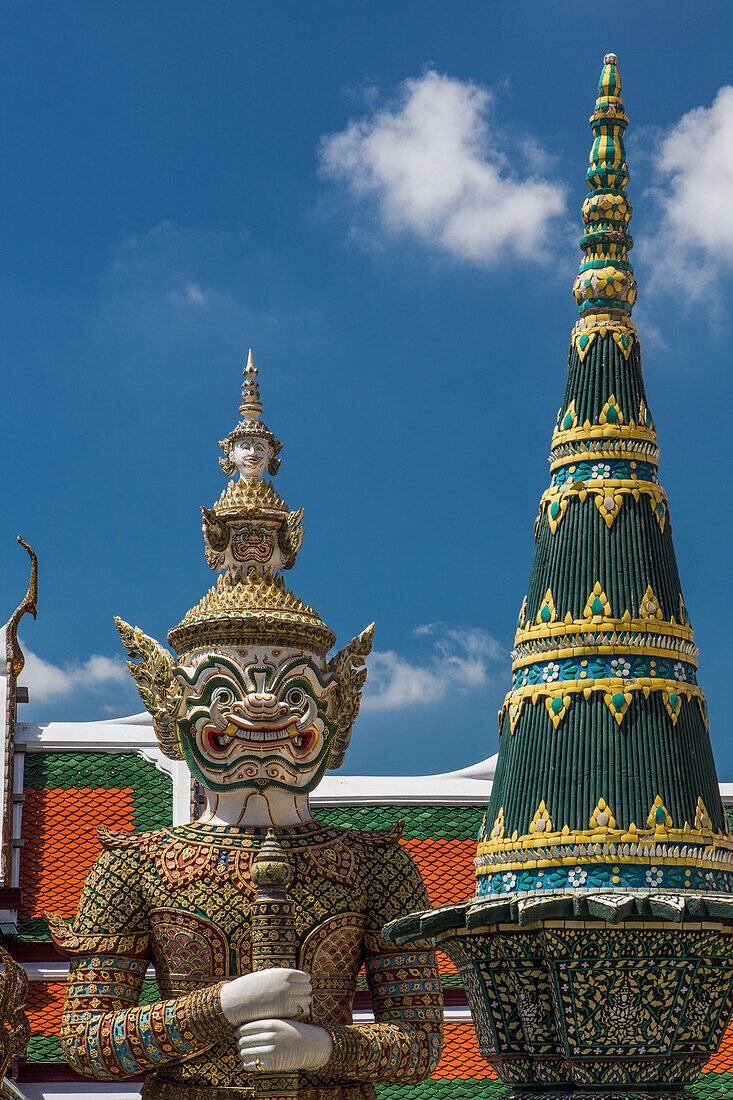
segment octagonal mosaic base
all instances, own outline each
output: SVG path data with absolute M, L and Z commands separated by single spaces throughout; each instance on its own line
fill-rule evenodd
M 508 1097 L 586 1100 L 680 1100 L 720 1042 L 733 1007 L 733 939 L 728 930 L 700 923 L 694 927 L 643 921 L 609 927 L 595 922 L 545 921 L 528 928 L 503 924 L 495 931 L 439 935 L 438 940 L 464 977 L 481 1053 L 507 1085 Z

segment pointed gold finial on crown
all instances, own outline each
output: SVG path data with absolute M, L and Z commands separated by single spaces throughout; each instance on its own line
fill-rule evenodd
M 239 410 L 242 419 L 238 424 L 219 445 L 226 455 L 219 459 L 219 464 L 227 476 L 233 476 L 238 464 L 234 454 L 234 449 L 237 442 L 246 438 L 263 440 L 270 447 L 270 456 L 267 462 L 266 470 L 272 477 L 277 473 L 281 460 L 277 457 L 283 445 L 260 418 L 262 413 L 257 370 L 254 361 L 251 347 L 243 373 L 242 394 Z
M 608 52 L 605 56 L 599 82 L 595 109 L 589 120 L 594 135 L 586 178 L 589 189 L 582 207 L 584 233 L 579 245 L 585 254 L 573 287 L 573 294 L 578 307 L 579 317 L 573 330 L 572 342 L 582 361 L 597 332 L 611 332 L 627 359 L 636 339 L 636 330 L 630 317 L 637 295 L 637 286 L 628 253 L 634 244 L 629 229 L 633 209 L 626 193 L 629 176 L 624 140 L 628 120 L 621 95 L 622 88 L 616 55 Z
M 592 318 L 598 315 L 628 321 L 636 298 L 637 288 L 628 254 L 634 243 L 629 232 L 632 209 L 626 192 L 629 176 L 624 143 L 624 135 L 628 121 L 621 96 L 621 83 L 616 54 L 605 54 L 595 109 L 589 120 L 594 134 L 586 177 L 589 188 L 582 210 L 584 233 L 579 245 L 585 254 L 573 290 L 581 318 Z
M 258 372 L 254 362 L 252 349 L 250 347 L 246 365 L 243 371 L 242 398 L 239 408 L 240 414 L 245 421 L 251 422 L 258 421 L 262 413 L 262 405 L 260 399 L 258 380 Z

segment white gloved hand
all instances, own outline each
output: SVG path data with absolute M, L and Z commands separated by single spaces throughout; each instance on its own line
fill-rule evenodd
M 237 1029 L 239 1055 L 244 1069 L 253 1072 L 277 1073 L 299 1070 L 317 1070 L 326 1064 L 331 1056 L 333 1045 L 330 1034 L 322 1027 L 280 1019 L 259 1020 L 242 1026 Z
M 308 1014 L 311 1002 L 311 980 L 309 974 L 299 970 L 283 968 L 273 968 L 238 977 L 224 984 L 221 989 L 220 996 L 222 1011 L 228 1022 L 236 1027 L 254 1020 L 270 1019 L 274 1017 L 299 1018 Z

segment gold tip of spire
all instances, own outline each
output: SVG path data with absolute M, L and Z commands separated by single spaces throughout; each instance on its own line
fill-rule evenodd
M 573 290 L 581 319 L 582 337 L 588 347 L 589 328 L 605 327 L 607 321 L 619 325 L 627 336 L 632 330 L 630 315 L 638 292 L 628 254 L 634 243 L 629 232 L 632 210 L 626 191 L 629 175 L 623 136 L 628 122 L 621 96 L 621 81 L 615 53 L 607 53 L 598 83 L 598 95 L 590 123 L 594 135 L 586 178 L 589 190 L 582 208 L 584 232 L 580 245 L 585 254 Z

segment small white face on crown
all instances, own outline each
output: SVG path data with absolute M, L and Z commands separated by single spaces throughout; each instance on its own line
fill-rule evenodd
M 266 438 L 256 436 L 246 436 L 237 440 L 232 447 L 231 457 L 242 478 L 261 480 L 268 465 L 274 455 L 274 449 Z

